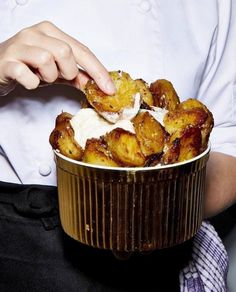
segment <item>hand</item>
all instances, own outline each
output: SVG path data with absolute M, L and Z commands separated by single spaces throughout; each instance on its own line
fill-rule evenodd
M 23 29 L 11 38 L 0 44 L 0 94 L 5 95 L 13 89 L 16 82 L 22 85 L 27 89 L 34 89 L 38 87 L 40 82 L 47 83 L 52 83 L 58 80 L 62 80 L 69 83 L 78 88 L 82 89 L 89 78 L 92 78 L 105 93 L 112 95 L 115 91 L 114 85 L 107 71 L 91 51 L 85 46 L 70 36 L 66 34 L 50 22 L 45 21 L 28 28 Z

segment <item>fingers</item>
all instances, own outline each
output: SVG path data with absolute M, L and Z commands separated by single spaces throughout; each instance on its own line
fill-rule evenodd
M 61 77 L 67 80 L 71 80 L 75 78 L 77 76 L 78 72 L 78 67 L 72 50 L 70 46 L 65 42 L 58 39 L 41 34 L 37 43 L 38 43 L 38 47 L 49 52 L 51 56 L 56 64 L 59 71 Z
M 41 29 L 45 31 L 47 35 L 52 37 L 63 41 L 71 47 L 76 63 L 87 72 L 90 77 L 95 80 L 99 87 L 105 92 L 109 94 L 115 94 L 115 87 L 113 82 L 108 72 L 105 68 L 92 52 L 85 46 L 75 39 L 65 33 L 55 26 L 48 22 L 40 24 Z
M 89 75 L 84 71 L 83 70 L 79 70 L 79 72 L 74 80 L 72 80 L 71 84 L 75 87 L 82 90 L 83 91 L 85 86 L 89 79 L 91 79 Z
M 54 56 L 48 51 L 35 46 L 27 46 L 23 45 L 25 46 L 20 46 L 17 55 L 17 59 L 21 62 L 37 70 L 34 72 L 36 72 L 41 80 L 46 82 L 51 83 L 55 81 L 58 78 L 59 74 L 57 66 L 55 62 Z
M 95 81 L 100 88 L 102 90 L 108 94 L 114 94 L 115 92 L 115 87 L 113 82 L 110 76 L 107 71 L 94 55 L 89 51 L 86 49 L 78 50 L 77 53 L 82 57 L 80 62 L 79 64 Z
M 66 84 L 77 88 L 83 91 L 84 91 L 84 88 L 88 80 L 91 79 L 88 74 L 84 71 L 83 70 L 79 70 L 77 76 L 72 80 L 66 80 L 60 77 L 54 81 L 54 83 L 61 84 Z M 40 85 L 40 87 L 49 85 L 45 82 L 41 82 Z
M 33 89 L 37 88 L 40 82 L 40 80 L 38 76 L 31 71 L 28 67 L 28 66 L 23 63 L 17 62 L 7 62 L 4 67 L 3 70 L 5 71 L 5 75 L 6 79 L 10 79 L 15 80 L 20 84 L 24 86 L 27 89 Z
M 105 93 L 110 94 L 115 93 L 115 87 L 111 78 L 108 72 L 105 68 L 92 52 L 85 46 L 78 41 L 66 34 L 49 22 L 44 22 L 23 30 L 4 43 L 0 44 L 0 83 L 3 84 L 15 79 L 28 89 L 37 87 L 40 81 L 51 83 L 62 78 L 77 87 L 82 89 L 89 78 L 92 78 Z M 78 66 L 81 70 L 78 71 Z

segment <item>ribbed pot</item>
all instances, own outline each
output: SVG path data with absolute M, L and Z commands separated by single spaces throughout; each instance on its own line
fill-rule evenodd
M 205 174 L 209 148 L 203 153 L 188 162 L 165 166 L 142 168 L 105 168 L 74 161 L 56 152 L 55 153 L 57 168 L 60 216 L 64 231 L 73 238 L 83 243 L 94 247 L 122 251 L 144 251 L 170 247 L 188 240 L 196 233 L 201 224 L 203 216 L 203 198 L 205 183 Z

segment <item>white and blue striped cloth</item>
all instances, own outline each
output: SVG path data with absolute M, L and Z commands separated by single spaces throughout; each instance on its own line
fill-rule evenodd
M 201 227 L 195 236 L 193 246 L 192 259 L 180 273 L 180 292 L 227 292 L 226 280 L 228 269 L 228 258 L 227 253 L 223 244 L 217 233 L 212 225 L 208 221 L 204 221 Z

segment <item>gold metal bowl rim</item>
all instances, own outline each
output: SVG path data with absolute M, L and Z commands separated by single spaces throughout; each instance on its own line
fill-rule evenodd
M 62 154 L 57 150 L 53 150 L 55 154 L 56 155 L 62 159 L 74 164 L 85 167 L 93 168 L 94 169 L 109 170 L 114 171 L 131 172 L 148 171 L 155 170 L 159 170 L 173 168 L 182 166 L 198 160 L 200 159 L 210 152 L 211 148 L 210 141 L 207 148 L 200 154 L 191 159 L 181 162 L 165 165 L 159 165 L 148 167 L 120 167 L 104 166 L 86 163 L 81 161 L 79 161 L 69 158 L 66 156 Z

